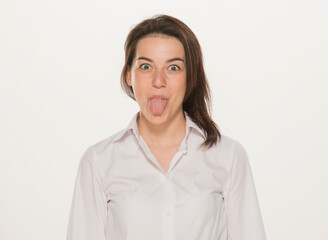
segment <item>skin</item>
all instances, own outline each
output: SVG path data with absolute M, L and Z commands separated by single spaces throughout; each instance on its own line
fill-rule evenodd
M 185 135 L 185 127 L 186 121 L 183 114 L 182 104 L 186 89 L 186 78 L 185 55 L 184 48 L 181 42 L 176 38 L 169 36 L 156 34 L 147 36 L 138 41 L 136 48 L 136 53 L 130 70 L 127 74 L 127 81 L 128 85 L 132 86 L 136 100 L 140 108 L 140 117 L 138 123 L 139 134 L 143 137 L 153 153 L 157 152 L 158 158 L 162 158 L 162 161 L 166 161 L 174 155 Z M 163 95 L 169 99 L 164 112 L 160 114 L 153 114 L 149 107 L 149 97 L 153 95 Z

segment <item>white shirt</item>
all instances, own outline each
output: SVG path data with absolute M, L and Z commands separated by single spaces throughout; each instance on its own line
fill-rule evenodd
M 190 118 L 185 111 L 186 121 L 186 134 L 166 173 L 151 152 L 144 140 L 139 134 L 137 125 L 138 113 L 136 113 L 127 128 L 89 147 L 82 156 L 77 174 L 67 233 L 67 240 L 265 240 L 266 238 L 253 179 L 246 151 L 238 141 L 221 134 L 222 138 L 215 146 L 206 150 L 197 147 L 206 139 L 204 133 Z

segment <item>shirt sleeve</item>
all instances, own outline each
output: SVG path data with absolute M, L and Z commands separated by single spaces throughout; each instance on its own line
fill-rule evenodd
M 230 177 L 230 187 L 227 196 L 227 216 L 228 240 L 264 240 L 266 239 L 264 227 L 258 202 L 257 195 L 249 162 L 247 153 L 244 147 L 236 140 L 233 153 L 234 155 Z
M 106 240 L 106 235 L 105 233 L 107 217 L 107 199 L 102 187 L 102 183 L 99 170 L 96 164 L 94 151 L 92 147 L 89 147 L 84 153 L 80 161 L 75 183 L 73 198 L 71 205 L 71 209 L 70 213 L 66 239 L 69 240 Z

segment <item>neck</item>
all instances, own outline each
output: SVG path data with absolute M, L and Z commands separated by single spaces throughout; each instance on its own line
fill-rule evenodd
M 183 111 L 181 111 L 174 116 L 170 119 L 163 123 L 159 125 L 155 125 L 150 122 L 143 116 L 141 112 L 139 112 L 138 129 L 139 133 L 143 138 L 149 146 L 163 149 L 171 147 L 176 145 L 180 145 L 181 142 L 185 135 L 186 125 L 186 120 Z

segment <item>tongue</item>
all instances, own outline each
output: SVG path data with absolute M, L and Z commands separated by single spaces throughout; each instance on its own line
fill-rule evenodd
M 149 100 L 149 104 L 150 110 L 151 110 L 153 114 L 160 114 L 164 112 L 167 102 L 167 99 L 155 98 Z

